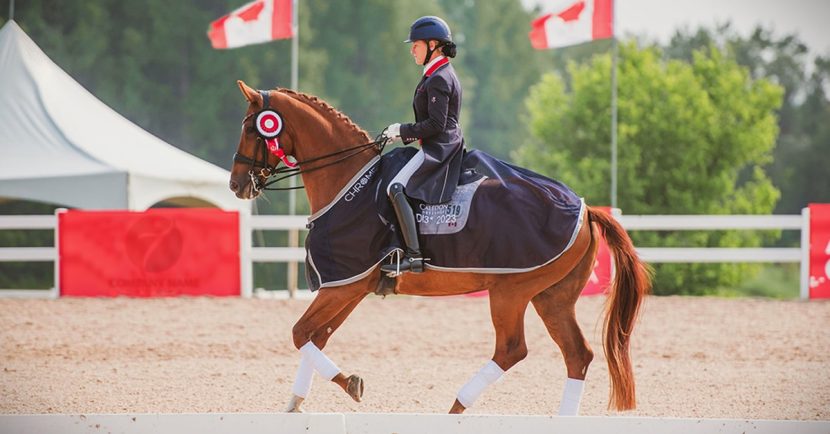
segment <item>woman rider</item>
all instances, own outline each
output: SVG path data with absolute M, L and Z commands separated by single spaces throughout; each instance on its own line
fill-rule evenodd
M 418 140 L 421 148 L 390 182 L 387 192 L 397 216 L 406 247 L 405 255 L 399 264 L 386 264 L 381 267 L 384 272 L 409 271 L 419 273 L 424 269 L 424 261 L 418 241 L 416 221 L 407 196 L 431 204 L 443 203 L 451 199 L 460 175 L 464 146 L 464 140 L 459 121 L 462 92 L 462 88 L 449 59 L 456 56 L 456 46 L 452 41 L 450 28 L 443 19 L 433 16 L 426 16 L 418 19 L 411 26 L 407 42 L 412 44 L 410 50 L 417 64 L 423 65 L 423 76 L 416 88 L 413 103 L 416 123 L 394 123 L 388 126 L 384 133 L 385 137 L 393 140 L 400 137 L 405 145 Z

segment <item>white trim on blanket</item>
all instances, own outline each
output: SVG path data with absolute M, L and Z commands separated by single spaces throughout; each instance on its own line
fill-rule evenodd
M 320 288 L 334 287 L 341 286 L 359 281 L 366 277 L 373 271 L 378 267 L 378 265 L 394 254 L 403 255 L 404 253 L 403 249 L 396 248 L 391 251 L 380 260 L 364 272 L 346 279 L 335 281 L 324 283 L 326 284 L 321 283 Z M 317 272 L 316 267 L 315 268 L 315 272 Z M 319 279 L 319 273 L 317 273 L 318 277 Z
M 375 156 L 361 169 L 346 184 L 331 202 L 313 214 L 308 219 L 309 224 L 324 214 L 338 202 L 352 187 L 358 180 L 380 160 L 381 156 Z
M 314 263 L 312 255 L 310 250 L 307 248 L 306 250 L 309 263 L 309 264 L 316 275 L 318 280 L 316 281 L 321 282 L 321 286 L 319 287 L 322 287 L 322 278 L 315 264 Z M 310 285 L 311 282 L 306 283 Z

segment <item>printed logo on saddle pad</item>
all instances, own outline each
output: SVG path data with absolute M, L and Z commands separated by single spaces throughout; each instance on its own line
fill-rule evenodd
M 476 181 L 465 185 L 458 186 L 454 192 L 450 201 L 446 203 L 431 205 L 421 203 L 415 210 L 415 218 L 419 225 L 419 231 L 421 235 L 447 234 L 452 234 L 460 231 L 465 227 L 469 214 L 470 206 L 474 195 L 478 187 L 487 177 L 482 177 Z

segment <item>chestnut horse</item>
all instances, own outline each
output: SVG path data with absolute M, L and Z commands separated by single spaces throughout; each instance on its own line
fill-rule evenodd
M 650 288 L 650 278 L 645 265 L 641 263 L 625 230 L 605 213 L 589 207 L 572 247 L 554 261 L 532 271 L 512 274 L 491 274 L 429 270 L 420 274 L 406 273 L 396 278 L 395 293 L 425 296 L 446 296 L 488 290 L 491 315 L 496 337 L 494 356 L 459 392 L 449 413 L 460 413 L 470 406 L 484 389 L 528 355 L 523 327 L 526 308 L 531 302 L 564 356 L 568 376 L 559 414 L 576 415 L 587 370 L 593 358 L 593 353 L 575 318 L 575 304 L 593 269 L 600 233 L 604 234 L 614 256 L 616 271 L 607 301 L 603 331 L 603 342 L 611 380 L 609 409 L 626 410 L 635 408 L 635 384 L 629 353 L 630 339 L 640 305 Z M 242 132 L 231 173 L 230 188 L 240 199 L 255 199 L 280 159 L 265 149 L 267 141 L 254 124 L 266 104 L 282 116 L 280 150 L 297 160 L 312 212 L 316 213 L 332 201 L 356 173 L 381 152 L 366 133 L 347 117 L 316 97 L 284 89 L 258 92 L 239 80 L 238 84 L 249 105 L 242 126 Z M 360 281 L 336 287 L 322 288 L 293 328 L 293 341 L 302 356 L 287 411 L 301 411 L 300 405 L 308 393 L 314 371 L 337 384 L 355 400 L 361 401 L 364 381 L 355 375 L 347 376 L 322 352 L 328 340 L 359 303 L 378 286 L 381 274 L 378 269 Z

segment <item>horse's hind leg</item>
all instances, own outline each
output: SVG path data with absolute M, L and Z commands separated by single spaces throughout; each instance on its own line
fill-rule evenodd
M 459 390 L 457 397 L 450 411 L 451 414 L 459 414 L 472 405 L 485 388 L 499 380 L 504 373 L 527 356 L 527 349 L 524 331 L 524 317 L 529 300 L 508 290 L 490 290 L 490 301 L 491 315 L 496 334 L 496 348 L 492 359 Z
M 348 291 L 345 287 L 334 290 L 322 289 L 310 306 L 294 327 L 293 332 L 295 346 L 299 349 L 302 355 L 294 385 L 292 389 L 293 394 L 286 411 L 291 412 L 301 412 L 300 406 L 310 391 L 313 375 L 315 370 L 323 377 L 339 385 L 356 401 L 360 401 L 363 393 L 363 380 L 355 375 L 345 376 L 335 364 L 321 352 L 332 333 L 341 325 L 353 310 L 368 293 L 364 291 Z
M 568 377 L 559 410 L 559 415 L 577 415 L 587 369 L 593 358 L 593 353 L 588 342 L 584 337 L 575 317 L 575 304 L 582 290 L 593 272 L 597 243 L 595 236 L 587 252 L 571 273 L 556 284 L 537 295 L 531 300 L 537 312 L 542 319 L 550 335 L 561 350 L 566 365 Z M 591 231 L 596 235 L 596 231 Z

